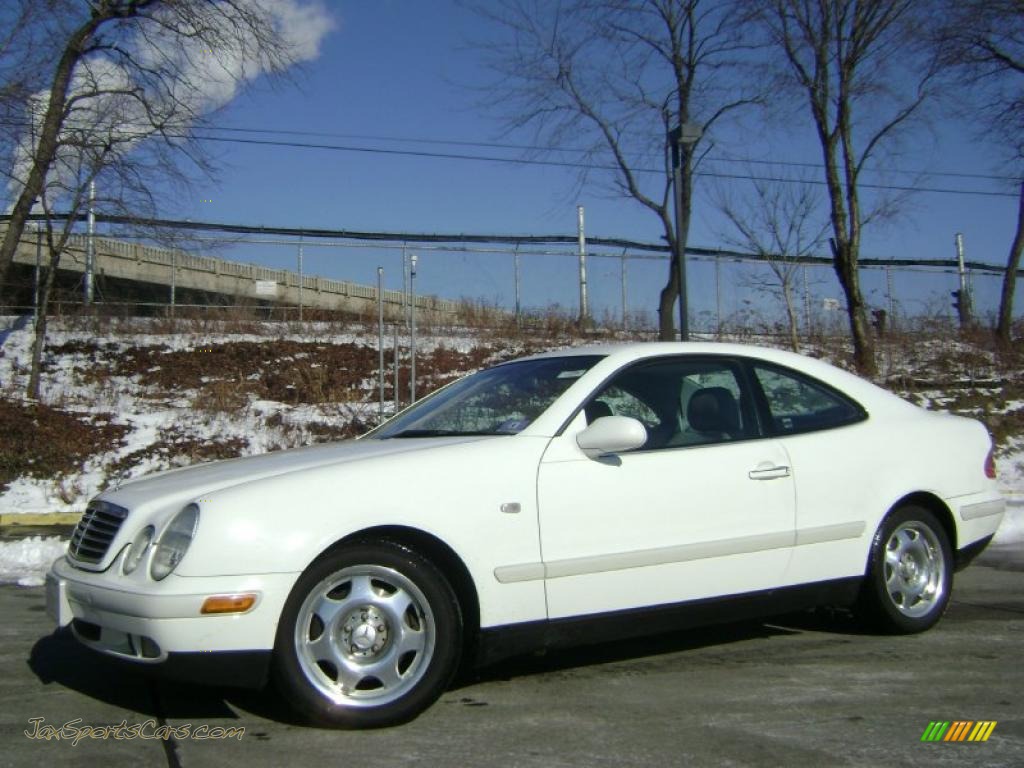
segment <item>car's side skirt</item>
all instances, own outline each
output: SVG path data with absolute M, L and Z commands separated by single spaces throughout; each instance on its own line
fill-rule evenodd
M 528 622 L 481 629 L 475 661 L 478 666 L 484 666 L 503 659 L 539 650 L 588 645 L 644 635 L 650 635 L 701 626 L 733 622 L 785 613 L 823 605 L 847 606 L 856 599 L 863 577 L 851 577 L 742 594 L 583 616 Z

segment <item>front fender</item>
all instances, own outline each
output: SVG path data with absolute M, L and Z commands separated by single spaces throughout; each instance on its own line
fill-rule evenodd
M 355 533 L 380 526 L 399 526 L 424 532 L 444 542 L 464 562 L 481 598 L 481 624 L 543 618 L 543 584 L 500 585 L 493 575 L 496 567 L 540 560 L 535 470 L 548 439 L 517 436 L 484 444 L 452 445 L 434 451 L 409 453 L 337 466 L 320 467 L 237 485 L 199 497 L 200 519 L 195 539 L 177 570 L 182 576 L 200 576 L 284 573 L 299 574 L 335 543 Z

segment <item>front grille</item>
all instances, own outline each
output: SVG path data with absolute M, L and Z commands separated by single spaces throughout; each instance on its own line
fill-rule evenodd
M 108 551 L 111 543 L 128 514 L 128 510 L 107 502 L 96 500 L 90 503 L 71 536 L 68 553 L 73 559 L 87 563 L 99 563 Z

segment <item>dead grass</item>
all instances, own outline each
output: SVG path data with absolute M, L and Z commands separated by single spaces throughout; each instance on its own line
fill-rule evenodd
M 269 339 L 257 342 L 245 341 L 219 343 L 187 350 L 172 350 L 167 344 L 122 348 L 115 344 L 76 340 L 48 348 L 48 371 L 54 370 L 53 360 L 64 355 L 78 356 L 77 375 L 83 383 L 101 387 L 114 376 L 137 380 L 154 397 L 163 399 L 189 391 L 194 392 L 193 407 L 208 412 L 232 412 L 245 406 L 251 398 L 290 404 L 365 403 L 375 400 L 378 356 L 375 346 L 352 343 L 299 342 L 285 339 Z M 417 391 L 421 397 L 471 370 L 547 349 L 549 345 L 527 340 L 504 344 L 481 342 L 466 353 L 443 345 L 417 355 Z M 385 351 L 385 397 L 393 398 L 394 360 L 392 350 Z M 410 361 L 404 349 L 398 364 L 403 385 L 407 382 Z
M 179 393 L 184 390 L 197 391 L 196 407 L 203 410 L 231 411 L 245 404 L 250 396 L 291 404 L 359 401 L 363 398 L 367 373 L 376 369 L 377 353 L 372 348 L 356 344 L 332 344 L 270 339 L 258 342 L 228 342 L 186 350 L 172 350 L 165 345 L 130 347 L 115 354 L 88 342 L 75 342 L 51 348 L 51 355 L 70 353 L 85 355 L 91 365 L 85 380 L 97 381 L 108 376 L 136 377 L 140 384 L 158 394 Z
M 107 467 L 107 484 L 111 483 L 119 477 L 130 472 L 132 468 L 144 463 L 165 467 L 184 466 L 200 462 L 234 458 L 244 455 L 248 446 L 248 440 L 242 437 L 234 436 L 213 440 L 202 438 L 192 435 L 177 427 L 172 427 L 162 433 L 159 439 L 148 446 L 125 455 Z
M 0 399 L 0 491 L 6 490 L 14 479 L 24 476 L 38 478 L 61 478 L 82 469 L 83 464 L 94 454 L 114 449 L 120 445 L 127 431 L 126 427 L 112 424 L 110 415 L 82 416 L 60 411 L 48 406 Z

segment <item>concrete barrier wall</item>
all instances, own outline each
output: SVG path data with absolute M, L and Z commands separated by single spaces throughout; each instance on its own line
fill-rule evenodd
M 289 305 L 299 305 L 299 276 L 297 272 L 232 261 L 136 243 L 97 237 L 95 275 L 170 286 L 173 272 L 176 287 L 226 295 L 241 299 L 267 301 Z M 309 308 L 364 313 L 375 309 L 377 304 L 377 287 L 306 274 L 302 276 L 302 305 Z M 61 271 L 84 273 L 87 236 L 72 235 L 60 264 Z M 460 303 L 431 296 L 416 296 L 417 310 L 446 315 L 457 313 Z M 36 244 L 26 231 L 14 259 L 21 264 L 34 265 L 36 261 Z M 383 297 L 387 314 L 394 317 L 404 302 L 402 291 L 385 290 Z

